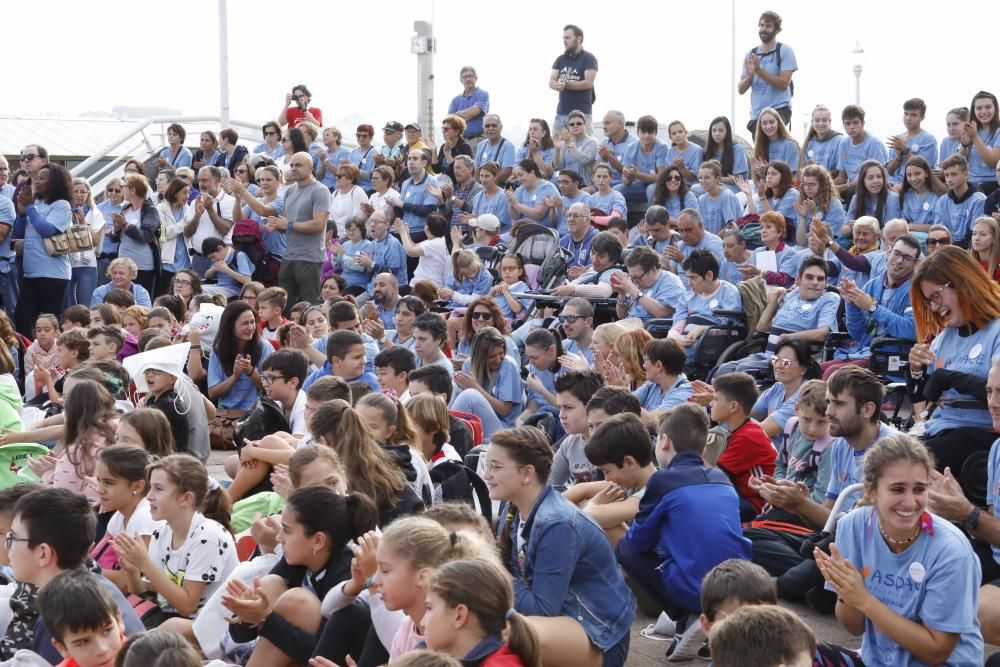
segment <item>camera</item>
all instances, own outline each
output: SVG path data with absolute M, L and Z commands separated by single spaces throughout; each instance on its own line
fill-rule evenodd
M 295 91 L 292 91 L 292 97 L 299 109 L 304 112 L 307 107 L 306 103 L 302 94 L 296 94 Z

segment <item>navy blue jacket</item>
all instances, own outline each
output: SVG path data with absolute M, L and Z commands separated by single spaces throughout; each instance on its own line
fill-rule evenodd
M 636 517 L 625 538 L 635 550 L 641 552 L 655 551 L 661 559 L 660 572 L 664 587 L 670 597 L 685 608 L 691 610 L 700 610 L 700 584 L 705 575 L 719 563 L 732 558 L 750 560 L 752 543 L 744 537 L 740 522 L 739 497 L 727 475 L 719 469 L 706 466 L 698 452 L 681 452 L 676 455 L 668 467 L 655 473 L 649 480 Z

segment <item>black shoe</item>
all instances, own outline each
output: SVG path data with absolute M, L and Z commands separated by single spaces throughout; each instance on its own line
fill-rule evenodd
M 808 591 L 805 595 L 805 600 L 810 607 L 816 611 L 824 615 L 834 615 L 837 599 L 836 594 L 823 588 L 817 587 Z

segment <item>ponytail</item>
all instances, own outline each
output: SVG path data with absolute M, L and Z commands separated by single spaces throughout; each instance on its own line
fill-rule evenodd
M 475 558 L 449 562 L 440 566 L 432 577 L 429 589 L 442 598 L 451 609 L 464 604 L 486 634 L 503 636 L 506 629 L 509 650 L 519 657 L 525 667 L 542 667 L 539 637 L 524 616 L 513 609 L 513 591 L 510 574 L 493 560 Z
M 231 514 L 232 506 L 228 495 L 214 478 L 210 478 L 209 490 L 201 507 L 201 511 L 204 516 L 215 521 L 224 527 L 227 532 L 233 535 L 233 529 L 231 523 Z
M 153 471 L 160 470 L 167 476 L 181 494 L 191 492 L 194 498 L 194 504 L 204 516 L 221 524 L 228 532 L 233 533 L 230 518 L 231 506 L 228 496 L 217 480 L 209 476 L 206 468 L 196 457 L 186 454 L 172 454 L 151 463 L 146 469 L 147 485 Z
M 394 521 L 383 533 L 381 544 L 406 561 L 416 570 L 427 567 L 436 568 L 447 562 L 460 559 L 477 558 L 496 559 L 495 548 L 487 543 L 480 535 L 468 531 L 449 532 L 440 524 L 432 520 L 421 517 L 406 517 Z
M 292 493 L 287 502 L 287 510 L 293 513 L 296 521 L 302 525 L 306 534 L 325 533 L 329 539 L 331 552 L 345 548 L 350 541 L 375 528 L 378 521 L 378 511 L 371 500 L 360 494 L 341 495 L 326 486 L 311 486 L 298 489 Z

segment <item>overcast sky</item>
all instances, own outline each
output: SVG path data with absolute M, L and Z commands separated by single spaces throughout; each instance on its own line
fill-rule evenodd
M 451 97 L 459 92 L 458 70 L 465 63 L 477 67 L 480 85 L 491 94 L 491 109 L 501 114 L 507 127 L 524 127 L 531 116 L 553 117 L 557 95 L 546 87 L 552 62 L 561 50 L 561 28 L 568 21 L 583 27 L 586 48 L 599 58 L 596 112 L 619 108 L 631 119 L 650 112 L 663 124 L 677 117 L 691 129 L 703 128 L 714 115 L 730 114 L 730 71 L 730 1 L 610 3 L 606 0 L 557 3 L 517 0 L 497 4 L 435 0 L 295 3 L 232 0 L 228 5 L 231 117 L 256 123 L 276 115 L 293 83 L 307 83 L 326 120 L 342 125 L 346 136 L 360 119 L 378 126 L 391 119 L 405 122 L 416 118 L 416 57 L 408 52 L 413 20 L 433 20 L 439 49 L 435 59 L 435 123 L 438 127 Z M 795 76 L 793 132 L 800 139 L 810 110 L 819 102 L 830 106 L 839 129 L 839 109 L 853 101 L 854 85 L 850 52 L 858 40 L 866 52 L 860 100 L 868 112 L 868 129 L 880 136 L 901 131 L 902 100 L 921 96 L 928 104 L 927 128 L 941 138 L 948 108 L 968 105 L 976 90 L 998 88 L 995 26 L 1000 25 L 1000 1 L 955 2 L 846 0 L 824 3 L 778 0 L 766 3 L 737 2 L 737 61 L 758 42 L 756 24 L 762 9 L 778 10 L 785 22 L 779 40 L 793 47 L 800 67 Z M 105 0 L 85 2 L 4 2 L 2 21 L 15 48 L 5 70 L 0 114 L 76 114 L 122 106 L 159 106 L 179 109 L 185 114 L 219 113 L 218 16 L 216 0 L 174 0 L 164 3 Z M 750 94 L 737 98 L 737 126 L 746 125 Z

